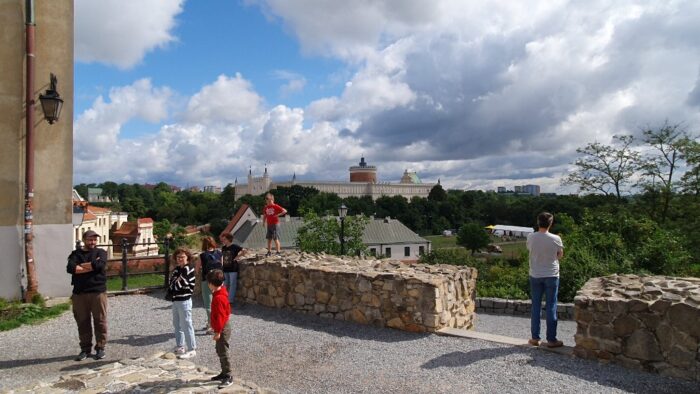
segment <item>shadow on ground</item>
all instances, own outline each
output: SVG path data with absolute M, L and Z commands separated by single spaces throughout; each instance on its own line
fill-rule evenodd
M 73 359 L 77 355 L 69 355 L 63 356 L 46 358 L 22 359 L 12 360 L 0 361 L 0 370 L 14 368 L 23 367 L 31 365 L 44 364 L 56 363 L 68 361 Z
M 335 320 L 327 318 L 322 318 L 313 314 L 304 314 L 293 310 L 272 308 L 253 304 L 248 304 L 233 310 L 234 316 L 245 316 L 266 321 L 273 322 L 277 324 L 294 326 L 300 328 L 325 333 L 339 337 L 346 337 L 364 340 L 370 340 L 389 343 L 417 340 L 433 334 L 427 333 L 414 333 L 387 328 L 376 327 L 371 325 L 365 325 L 353 322 Z
M 603 365 L 595 361 L 580 359 L 573 357 L 567 357 L 567 362 L 561 362 L 561 355 L 544 352 L 538 349 L 513 346 L 509 347 L 486 348 L 465 352 L 457 351 L 446 353 L 421 365 L 422 369 L 453 368 L 461 368 L 478 362 L 491 360 L 517 354 L 525 355 L 532 357 L 523 363 L 527 365 L 551 370 L 559 373 L 568 375 L 604 386 L 637 393 L 646 379 L 658 386 L 659 382 L 667 382 L 667 392 L 679 393 L 692 392 L 697 393 L 698 387 L 692 382 L 668 378 L 655 374 L 629 370 L 615 364 Z M 640 373 L 645 375 L 642 380 L 638 379 Z

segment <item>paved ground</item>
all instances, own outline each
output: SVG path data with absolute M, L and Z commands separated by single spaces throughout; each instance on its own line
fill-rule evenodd
M 450 392 L 454 393 L 531 392 L 622 392 L 683 393 L 698 392 L 697 384 L 559 355 L 536 349 L 508 346 L 471 339 L 415 334 L 336 321 L 285 311 L 252 306 L 235 311 L 233 349 L 235 375 L 243 379 L 283 392 L 297 393 L 386 392 Z M 151 354 L 174 347 L 170 306 L 159 294 L 111 297 L 109 303 L 110 340 L 107 360 L 78 362 L 71 361 L 78 349 L 77 331 L 70 312 L 37 326 L 26 326 L 0 334 L 0 389 L 15 386 L 40 377 L 53 377 L 83 368 L 99 366 L 124 358 Z M 478 329 L 502 335 L 528 334 L 529 320 L 523 318 L 481 315 L 478 322 Z M 217 370 L 218 363 L 211 338 L 200 333 L 198 354 L 193 362 Z M 571 343 L 572 323 L 561 322 L 561 339 Z M 196 304 L 195 316 L 196 328 L 204 324 L 204 311 Z

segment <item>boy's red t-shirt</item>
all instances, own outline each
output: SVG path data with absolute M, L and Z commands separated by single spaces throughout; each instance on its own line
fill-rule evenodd
M 278 215 L 285 211 L 282 207 L 274 203 L 266 205 L 263 209 L 263 213 L 265 217 L 266 223 L 269 225 L 274 225 L 279 223 L 279 219 Z
M 221 333 L 229 318 L 231 311 L 228 297 L 228 293 L 225 287 L 223 285 L 220 289 L 214 292 L 211 305 L 211 327 L 214 332 Z

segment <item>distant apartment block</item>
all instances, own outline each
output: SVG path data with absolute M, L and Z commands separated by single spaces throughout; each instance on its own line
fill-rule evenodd
M 507 190 L 507 188 L 503 186 L 497 187 L 497 193 L 502 194 L 522 194 L 536 196 L 540 196 L 540 185 L 529 184 L 527 185 L 520 185 L 514 186 L 513 190 Z
M 218 186 L 204 186 L 203 188 L 203 192 L 207 192 L 214 193 L 218 194 L 222 192 L 222 188 Z

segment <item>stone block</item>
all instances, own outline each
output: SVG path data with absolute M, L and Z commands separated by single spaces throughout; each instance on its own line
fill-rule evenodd
M 650 332 L 644 329 L 638 329 L 624 342 L 624 355 L 629 358 L 647 361 L 659 361 L 664 360 L 660 348 L 654 335 Z
M 614 332 L 617 336 L 624 337 L 631 335 L 640 325 L 639 321 L 631 316 L 628 315 L 617 318 L 614 322 L 613 326 Z
M 681 348 L 675 345 L 668 354 L 667 359 L 668 362 L 673 365 L 680 368 L 689 369 L 695 365 L 696 352 L 691 352 Z

